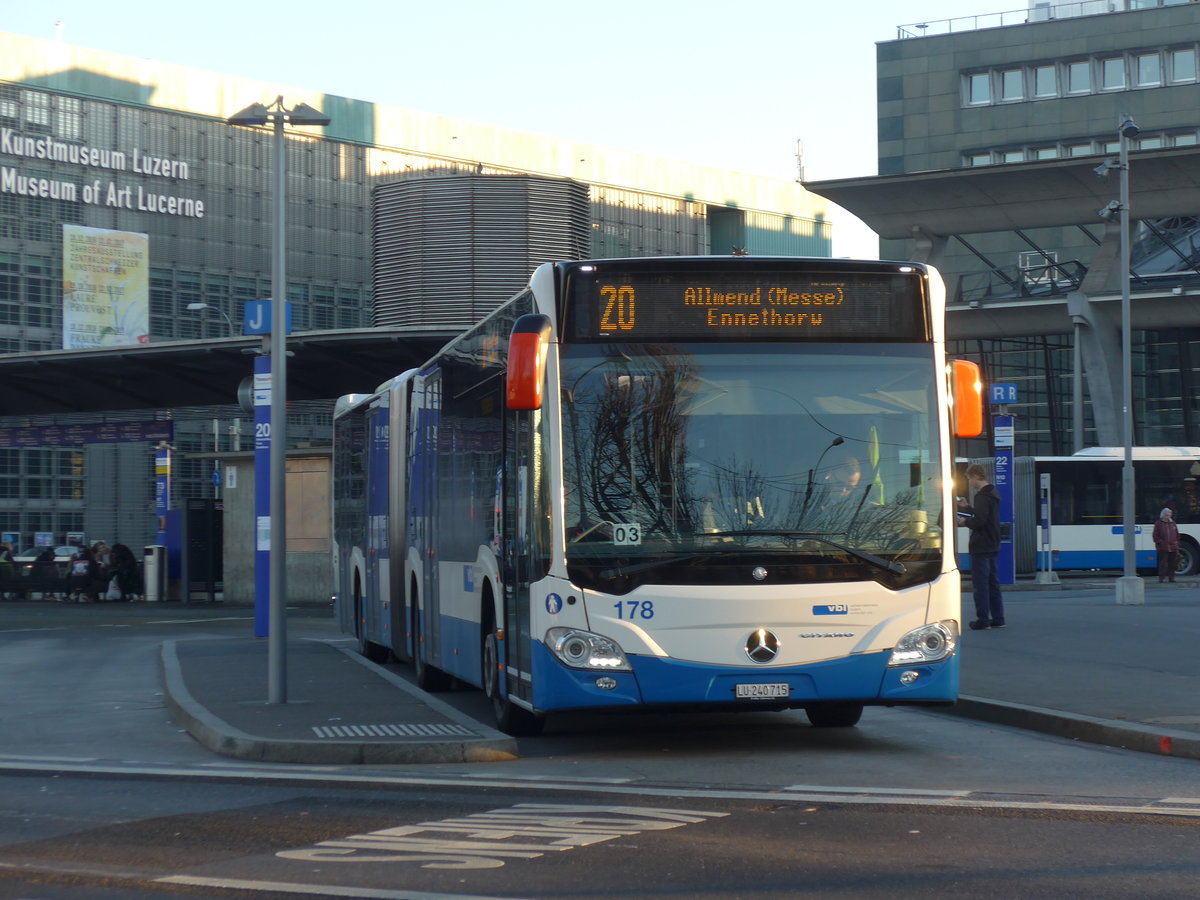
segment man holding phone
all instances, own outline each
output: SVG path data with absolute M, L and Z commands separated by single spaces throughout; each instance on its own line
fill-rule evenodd
M 970 504 L 962 497 L 957 498 L 958 512 L 957 523 L 970 529 L 969 550 L 976 618 L 968 624 L 973 631 L 1005 627 L 1003 601 L 998 580 L 997 561 L 1000 549 L 999 507 L 1001 501 L 993 485 L 987 481 L 986 472 L 982 465 L 972 464 L 966 470 L 967 481 L 974 494 L 974 503 Z

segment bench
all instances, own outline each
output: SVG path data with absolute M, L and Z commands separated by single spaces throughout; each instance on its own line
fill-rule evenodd
M 52 594 L 61 595 L 66 593 L 66 581 L 64 577 L 56 575 L 37 576 L 31 574 L 4 578 L 0 578 L 0 595 L 10 598 L 17 597 L 27 601 L 32 594 Z

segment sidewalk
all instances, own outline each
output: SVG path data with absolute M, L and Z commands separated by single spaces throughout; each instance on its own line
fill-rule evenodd
M 963 633 L 961 641 L 962 667 L 960 700 L 948 713 L 1095 743 L 1200 760 L 1200 580 L 1161 585 L 1147 581 L 1144 606 L 1117 606 L 1113 578 L 1068 578 L 1056 586 L 1025 581 L 1005 591 L 1007 628 Z M 386 670 L 366 662 L 350 649 L 317 640 L 293 641 L 287 647 L 287 703 L 267 704 L 268 654 L 266 642 L 248 639 L 166 642 L 162 649 L 162 669 L 169 707 L 197 741 L 217 753 L 242 759 L 309 764 L 365 764 L 492 761 L 516 757 L 517 741 L 465 716 Z M 974 618 L 969 587 L 963 592 L 963 621 Z M 869 708 L 862 727 L 869 727 Z
M 966 631 L 962 637 L 962 671 L 959 703 L 951 710 L 954 714 L 1114 746 L 1200 760 L 1200 581 L 1194 578 L 1160 586 L 1155 579 L 1145 579 L 1145 606 L 1117 605 L 1114 578 L 1071 578 L 1053 586 L 1024 581 L 1005 590 L 1006 629 Z M 975 618 L 969 584 L 963 592 L 963 620 Z

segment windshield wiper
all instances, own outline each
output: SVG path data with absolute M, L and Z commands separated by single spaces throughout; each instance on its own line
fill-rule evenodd
M 711 532 L 705 532 L 706 535 L 719 537 L 724 536 L 732 537 L 743 536 L 778 536 L 792 538 L 812 539 L 833 547 L 858 559 L 898 575 L 904 575 L 907 571 L 906 567 L 899 562 L 887 560 L 861 550 L 849 547 L 829 539 L 826 535 L 831 533 L 790 530 L 765 530 L 738 530 Z
M 611 579 L 638 572 L 647 570 L 674 563 L 689 561 L 698 558 L 713 556 L 713 552 L 690 552 L 683 555 L 669 557 L 664 559 L 649 560 L 624 567 L 620 566 L 602 570 L 598 573 L 600 578 Z

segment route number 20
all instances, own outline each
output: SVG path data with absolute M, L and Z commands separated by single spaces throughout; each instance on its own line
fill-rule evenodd
M 636 301 L 633 287 L 626 285 L 618 286 L 605 285 L 600 288 L 600 295 L 606 302 L 601 316 L 600 331 L 630 330 L 634 328 L 636 320 Z

